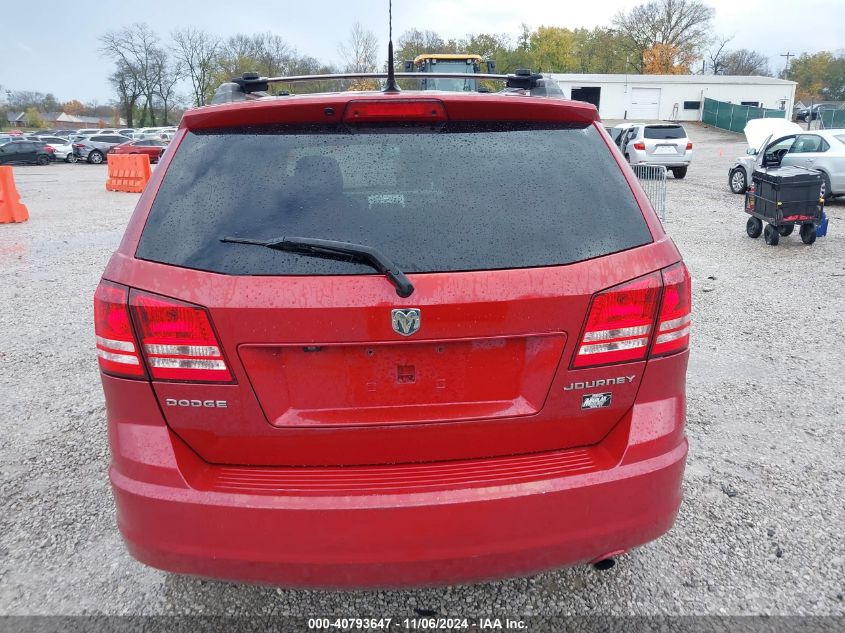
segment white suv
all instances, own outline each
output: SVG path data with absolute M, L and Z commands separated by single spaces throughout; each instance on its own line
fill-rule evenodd
M 675 178 L 680 179 L 685 177 L 691 160 L 692 152 L 692 144 L 683 126 L 675 123 L 658 123 L 652 124 L 636 123 L 628 126 L 619 138 L 618 144 L 628 162 L 632 165 L 642 164 L 663 165 L 672 172 Z

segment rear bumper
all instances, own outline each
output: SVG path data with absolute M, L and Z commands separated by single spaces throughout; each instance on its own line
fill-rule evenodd
M 513 486 L 453 490 L 419 494 L 352 497 L 271 496 L 202 492 L 137 481 L 111 468 L 111 478 L 118 509 L 118 524 L 132 555 L 148 565 L 175 572 L 296 587 L 351 588 L 417 586 L 460 583 L 534 573 L 546 569 L 587 562 L 618 554 L 657 538 L 671 527 L 681 500 L 681 482 L 687 446 L 685 440 L 668 452 L 644 461 L 596 473 L 550 479 Z
M 662 165 L 668 168 L 689 166 L 691 162 L 691 151 L 687 151 L 684 155 L 649 155 L 644 151 L 635 150 L 629 153 L 630 164 L 634 165 L 638 164 L 657 165 Z
M 623 552 L 657 538 L 672 526 L 681 501 L 681 488 L 687 445 L 683 430 L 685 403 L 683 384 L 687 353 L 650 362 L 635 405 L 600 444 L 590 447 L 509 458 L 403 466 L 362 467 L 348 475 L 344 467 L 329 472 L 319 468 L 282 469 L 214 466 L 203 461 L 164 424 L 150 384 L 104 376 L 112 457 L 110 476 L 117 506 L 117 523 L 132 555 L 148 565 L 173 572 L 294 587 L 354 588 L 419 586 L 470 582 L 529 574 L 548 569 L 589 562 Z

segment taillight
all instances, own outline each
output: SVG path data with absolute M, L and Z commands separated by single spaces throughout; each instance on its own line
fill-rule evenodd
M 663 270 L 663 277 L 664 291 L 658 321 L 656 336 L 651 352 L 652 356 L 659 356 L 680 351 L 687 348 L 689 343 L 691 312 L 691 284 L 689 274 L 684 264 L 680 263 Z
M 54 153 L 55 151 L 56 150 L 52 147 L 48 145 L 44 147 L 43 150 L 49 153 Z
M 689 346 L 691 314 L 691 284 L 688 270 L 682 262 L 665 269 L 603 291 L 593 297 L 584 332 L 578 346 L 573 363 L 574 368 L 639 361 L 649 357 L 662 356 L 682 351 Z M 654 332 L 655 319 L 658 323 Z
M 637 142 L 632 146 L 637 150 L 644 151 L 646 148 L 644 142 Z
M 173 299 L 133 290 L 130 295 L 129 301 L 146 361 L 153 379 L 176 381 L 207 382 L 232 382 L 232 376 L 228 368 L 218 339 L 212 327 L 206 308 Z
M 94 308 L 96 343 L 99 366 L 103 372 L 124 377 L 145 377 L 145 371 L 139 356 L 128 310 L 128 288 L 102 280 L 97 288 L 94 297 Z
M 573 363 L 573 367 L 585 367 L 612 363 L 642 360 L 646 357 L 660 292 L 660 274 L 656 272 L 604 291 L 593 297 L 586 325 Z
M 686 146 L 686 150 L 688 150 L 688 151 L 693 149 L 693 145 L 692 142 L 688 142 Z
M 442 122 L 448 119 L 444 104 L 440 100 L 426 99 L 405 100 L 395 99 L 387 100 L 354 100 L 349 102 L 344 113 L 344 122 L 349 123 L 397 122 Z

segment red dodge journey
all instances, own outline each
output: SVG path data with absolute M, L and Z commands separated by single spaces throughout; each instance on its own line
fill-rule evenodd
M 450 584 L 529 574 L 551 568 L 608 561 L 667 532 L 678 512 L 687 444 L 684 433 L 685 385 L 690 325 L 690 279 L 680 255 L 590 104 L 523 94 L 408 91 L 265 97 L 189 110 L 140 201 L 94 296 L 96 343 L 106 401 L 118 526 L 132 555 L 148 565 L 179 573 L 297 587 L 356 588 Z

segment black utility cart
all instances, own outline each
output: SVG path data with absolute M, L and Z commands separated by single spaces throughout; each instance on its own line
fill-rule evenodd
M 766 244 L 776 246 L 781 236 L 785 237 L 792 233 L 796 225 L 800 226 L 799 233 L 804 244 L 812 244 L 816 238 L 816 228 L 821 222 L 823 206 L 823 199 L 821 198 L 822 174 L 818 171 L 796 166 L 779 166 L 777 167 L 758 167 L 753 173 L 751 186 L 746 193 L 745 210 L 752 217 L 748 218 L 746 229 L 749 237 L 758 238 L 763 232 Z

